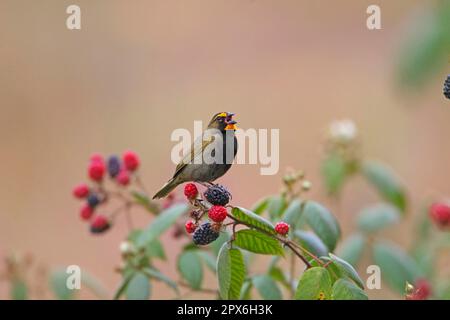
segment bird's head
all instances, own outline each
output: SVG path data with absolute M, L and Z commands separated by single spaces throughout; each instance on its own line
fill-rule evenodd
M 234 113 L 225 112 L 222 112 L 215 114 L 211 120 L 208 126 L 208 129 L 217 129 L 221 131 L 230 130 L 236 130 L 237 128 L 236 123 L 238 123 L 231 118 L 234 116 Z

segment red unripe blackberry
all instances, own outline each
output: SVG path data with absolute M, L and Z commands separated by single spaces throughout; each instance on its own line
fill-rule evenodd
M 80 211 L 80 215 L 81 219 L 85 220 L 89 220 L 92 216 L 94 211 L 95 210 L 88 205 L 84 205 L 81 209 Z
M 279 235 L 284 235 L 288 234 L 290 226 L 287 223 L 283 222 L 279 222 L 275 225 L 275 229 L 276 233 L 281 234 Z
M 195 231 L 193 235 L 193 240 L 194 244 L 199 245 L 205 245 L 209 244 L 214 241 L 219 237 L 220 233 L 214 230 L 209 222 L 206 222 L 198 227 Z
M 77 198 L 85 198 L 88 196 L 89 192 L 89 187 L 85 184 L 78 184 L 73 190 L 73 195 Z
M 130 182 L 130 177 L 129 173 L 125 170 L 121 170 L 119 174 L 117 176 L 117 182 L 121 185 L 125 186 L 129 184 Z
M 406 297 L 407 300 L 424 300 L 428 299 L 431 295 L 432 291 L 431 285 L 428 280 L 424 279 L 417 279 L 415 282 L 413 291 L 409 293 Z
M 208 212 L 208 216 L 211 220 L 215 222 L 219 222 L 219 223 L 225 220 L 227 216 L 227 210 L 225 207 L 216 205 L 211 207 Z
M 211 185 L 204 193 L 204 195 L 207 201 L 213 205 L 217 205 L 224 206 L 229 203 L 230 198 L 230 194 L 226 188 L 224 186 L 220 185 Z
M 123 162 L 126 169 L 130 171 L 135 171 L 138 167 L 140 163 L 139 156 L 138 158 L 137 154 L 131 151 L 126 151 L 123 155 Z
M 109 221 L 105 216 L 101 215 L 97 215 L 93 220 L 90 226 L 90 229 L 91 233 L 102 233 L 110 228 L 110 225 Z
M 184 191 L 184 195 L 189 199 L 194 199 L 196 198 L 198 194 L 198 190 L 195 184 L 193 183 L 189 183 L 185 185 Z
M 102 162 L 98 161 L 94 161 L 92 162 L 91 162 L 88 168 L 88 174 L 91 179 L 97 182 L 102 180 L 105 172 L 105 164 Z
M 431 205 L 429 212 L 429 214 L 433 222 L 440 228 L 445 228 L 450 227 L 450 205 L 446 203 L 440 202 L 439 203 L 435 203 Z
M 196 228 L 196 226 L 194 222 L 192 221 L 187 221 L 185 225 L 186 232 L 190 234 L 194 232 Z

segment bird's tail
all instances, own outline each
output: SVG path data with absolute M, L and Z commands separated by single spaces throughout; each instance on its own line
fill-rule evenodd
M 175 178 L 172 178 L 154 195 L 152 199 L 157 199 L 162 198 L 166 196 L 174 189 L 180 184 Z

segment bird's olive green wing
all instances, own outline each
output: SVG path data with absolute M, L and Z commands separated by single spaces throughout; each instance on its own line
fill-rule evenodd
M 192 163 L 197 156 L 203 153 L 203 150 L 209 145 L 214 142 L 215 138 L 214 135 L 212 135 L 207 137 L 201 136 L 197 139 L 194 142 L 191 146 L 190 150 L 185 155 L 178 165 L 177 166 L 174 175 L 175 178 L 186 166 L 188 164 Z

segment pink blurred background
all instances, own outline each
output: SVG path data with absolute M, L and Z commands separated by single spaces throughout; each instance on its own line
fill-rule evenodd
M 280 173 L 274 176 L 261 176 L 257 165 L 235 165 L 221 181 L 233 191 L 233 202 L 248 207 L 262 196 L 277 193 L 280 188 L 280 178 L 286 167 L 304 169 L 313 186 L 310 196 L 330 206 L 340 221 L 345 237 L 354 227 L 354 216 L 366 204 L 377 201 L 378 197 L 359 177 L 345 186 L 341 207 L 335 208 L 325 195 L 320 175 L 324 136 L 330 121 L 347 118 L 357 123 L 365 157 L 383 160 L 394 168 L 407 186 L 412 209 L 400 228 L 387 230 L 386 236 L 404 245 L 410 245 L 413 221 L 426 198 L 450 195 L 449 177 L 450 150 L 444 139 L 450 136 L 450 109 L 442 97 L 442 80 L 449 70 L 444 70 L 421 92 L 398 93 L 394 79 L 395 56 L 409 21 L 425 4 L 421 1 L 376 1 L 382 7 L 382 30 L 370 31 L 366 28 L 366 9 L 373 1 L 250 1 L 122 1 L 114 0 L 40 1 L 4 0 L 0 3 L 0 94 L 1 100 L 0 135 L 2 174 L 0 186 L 0 257 L 15 252 L 32 254 L 37 262 L 50 270 L 75 263 L 97 277 L 112 295 L 121 277 L 112 269 L 120 263 L 119 243 L 127 233 L 125 221 L 119 221 L 108 234 L 93 237 L 78 217 L 79 204 L 71 195 L 72 186 L 86 179 L 85 169 L 90 154 L 97 152 L 109 154 L 131 149 L 140 155 L 142 162 L 142 177 L 151 192 L 156 191 L 172 174 L 170 133 L 176 128 L 193 129 L 193 120 L 208 120 L 216 111 L 234 111 L 241 128 L 280 128 Z M 168 274 L 176 278 L 175 257 L 181 245 L 168 234 L 162 238 L 168 249 L 168 263 L 158 263 Z M 66 6 L 78 4 L 82 11 L 82 30 L 72 32 L 66 28 Z M 154 283 L 154 297 L 170 298 L 174 295 L 162 284 Z M 144 226 L 153 218 L 146 213 L 135 212 L 135 225 Z M 373 299 L 398 297 L 384 287 L 381 291 L 368 293 Z M 8 298 L 8 286 L 0 281 L 0 299 Z M 204 286 L 215 287 L 215 279 L 209 274 Z M 82 290 L 81 298 L 95 298 L 88 290 Z

